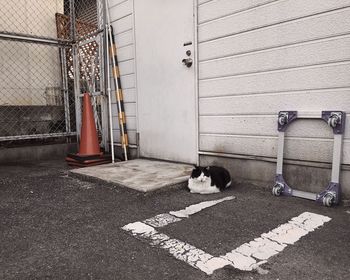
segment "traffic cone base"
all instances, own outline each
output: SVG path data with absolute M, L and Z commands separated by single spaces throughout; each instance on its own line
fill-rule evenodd
M 111 156 L 107 155 L 103 155 L 93 158 L 91 156 L 89 157 L 80 157 L 75 154 L 72 155 L 68 155 L 66 158 L 66 160 L 69 166 L 84 167 L 98 165 L 111 162 Z
M 99 145 L 98 138 L 91 101 L 89 93 L 85 93 L 83 97 L 83 103 L 82 124 L 81 128 L 80 139 L 79 152 L 75 154 L 68 154 L 66 158 L 68 165 L 81 167 L 101 164 L 111 162 L 111 156 L 103 154 L 100 149 Z

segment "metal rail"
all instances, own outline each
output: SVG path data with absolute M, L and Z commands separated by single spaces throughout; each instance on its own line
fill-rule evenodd
M 62 133 L 56 133 L 38 134 L 27 135 L 9 136 L 0 136 L 0 142 L 4 141 L 19 140 L 37 139 L 46 138 L 64 137 L 71 136 L 75 136 L 76 134 L 76 132 L 67 132 L 69 133 L 64 132 Z
M 71 45 L 72 41 L 68 40 L 57 39 L 42 37 L 30 36 L 25 34 L 11 33 L 6 33 L 0 32 L 0 39 L 11 40 L 21 41 L 31 43 L 37 43 L 49 45 L 60 46 L 65 45 L 63 46 Z

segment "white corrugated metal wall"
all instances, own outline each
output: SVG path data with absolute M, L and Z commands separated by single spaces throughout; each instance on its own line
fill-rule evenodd
M 110 19 L 113 27 L 116 43 L 118 50 L 118 57 L 122 88 L 123 88 L 125 109 L 127 123 L 129 142 L 131 145 L 136 144 L 136 87 L 135 61 L 134 34 L 133 11 L 133 0 L 109 0 Z M 113 102 L 112 109 L 113 113 L 114 137 L 114 141 L 120 144 L 120 134 L 118 126 L 117 109 L 115 95 L 113 94 Z M 112 82 L 112 89 L 114 89 L 114 85 Z
M 197 11 L 198 15 L 199 102 L 199 149 L 204 152 L 232 154 L 238 158 L 270 159 L 274 162 L 277 152 L 276 114 L 281 110 L 317 111 L 337 109 L 349 112 L 350 102 L 350 0 L 236 0 L 198 0 Z M 290 125 L 287 135 L 285 158 L 298 161 L 303 165 L 315 166 L 315 163 L 330 163 L 332 159 L 333 134 L 324 122 L 302 120 Z M 136 132 L 135 81 L 132 0 L 123 1 L 113 0 L 111 4 L 112 19 L 120 49 L 119 53 L 123 86 L 127 89 L 125 95 L 129 129 Z M 350 121 L 348 120 L 345 134 L 343 164 L 350 164 Z M 252 170 L 241 176 L 247 178 L 252 175 Z M 130 133 L 131 142 L 135 142 L 135 133 Z M 269 178 L 273 178 L 273 167 L 270 172 Z
M 199 86 L 200 142 L 200 150 L 204 151 L 251 156 L 276 158 L 277 152 L 276 113 L 281 110 L 316 111 L 337 109 L 349 112 L 350 100 L 350 0 L 253 0 L 245 1 L 215 0 L 207 1 L 199 0 L 198 13 Z M 331 163 L 332 157 L 333 134 L 323 121 L 304 121 L 293 123 L 288 131 L 285 155 L 286 159 Z M 348 120 L 345 134 L 343 163 L 350 164 L 350 123 Z

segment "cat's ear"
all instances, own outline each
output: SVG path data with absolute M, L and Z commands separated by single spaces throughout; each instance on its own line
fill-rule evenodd
M 210 166 L 207 166 L 206 169 L 208 172 L 210 168 Z
M 196 168 L 200 167 L 195 164 L 193 164 L 194 169 L 198 169 Z

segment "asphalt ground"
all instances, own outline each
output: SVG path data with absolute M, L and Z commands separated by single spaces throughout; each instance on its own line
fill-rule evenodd
M 125 188 L 115 187 L 103 183 L 82 181 L 68 176 L 68 169 L 64 161 L 49 161 L 45 162 L 0 165 L 0 279 L 124 279 L 141 280 L 185 279 L 350 279 L 350 209 L 343 207 L 326 208 L 311 201 L 295 198 L 273 197 L 269 191 L 246 184 L 238 184 L 223 193 L 212 195 L 199 195 L 191 194 L 184 188 L 164 190 L 146 194 Z M 251 272 L 241 271 L 228 266 L 218 270 L 209 276 L 181 261 L 177 260 L 164 249 L 153 247 L 143 240 L 138 239 L 120 228 L 127 224 L 146 219 L 161 213 L 182 209 L 187 206 L 207 200 L 219 199 L 233 194 L 237 199 L 224 202 L 193 215 L 189 218 L 162 228 L 162 232 L 193 245 L 213 255 L 221 255 L 238 247 L 271 230 L 306 211 L 331 217 L 333 219 L 320 228 L 303 237 L 293 245 L 289 245 L 280 253 L 270 258 L 262 267 L 268 273 L 263 275 L 255 271 Z

